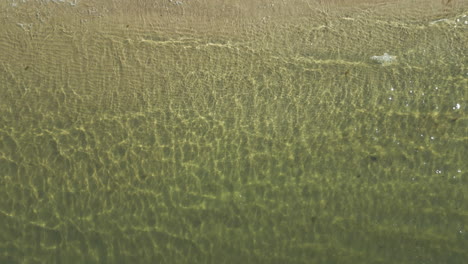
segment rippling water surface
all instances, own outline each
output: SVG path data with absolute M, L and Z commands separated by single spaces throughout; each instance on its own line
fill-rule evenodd
M 0 4 L 0 202 L 0 263 L 453 263 L 468 262 L 468 134 L 467 95 L 468 79 L 467 54 L 468 6 L 462 1 L 357 1 L 351 5 L 315 1 L 119 1 L 30 1 L 5 1 Z

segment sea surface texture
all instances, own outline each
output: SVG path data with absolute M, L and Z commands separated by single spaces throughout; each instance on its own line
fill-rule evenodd
M 0 264 L 32 263 L 206 263 L 401 264 L 468 264 L 468 1 L 446 0 L 289 0 L 173 0 L 55 0 L 1 0 L 0 5 Z

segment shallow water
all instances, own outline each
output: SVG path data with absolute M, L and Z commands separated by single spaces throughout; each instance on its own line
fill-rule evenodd
M 0 263 L 465 263 L 468 258 L 468 216 L 467 115 L 466 96 L 468 75 L 466 55 L 468 6 L 462 2 L 418 1 L 384 1 L 350 6 L 293 1 L 289 4 L 279 1 L 242 3 L 186 0 L 111 4 L 104 1 L 99 5 L 86 1 L 10 1 L 0 4 L 0 113 Z M 381 64 L 371 58 L 386 53 L 395 60 Z

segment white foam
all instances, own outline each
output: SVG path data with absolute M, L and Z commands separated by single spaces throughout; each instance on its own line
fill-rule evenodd
M 380 56 L 372 56 L 371 59 L 381 64 L 394 62 L 396 60 L 396 56 L 389 55 L 388 53 L 384 53 L 384 55 Z

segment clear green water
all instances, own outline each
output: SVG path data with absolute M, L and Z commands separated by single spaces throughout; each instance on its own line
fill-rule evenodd
M 136 23 L 122 22 L 97 7 L 44 4 L 35 7 L 2 5 L 0 43 L 0 263 L 466 263 L 468 259 L 468 134 L 467 95 L 468 75 L 466 47 L 468 26 L 463 22 L 466 7 L 427 15 L 399 17 L 398 11 L 388 14 L 377 8 L 361 12 L 329 13 L 296 10 L 298 16 L 272 16 L 240 20 L 218 25 L 204 20 L 197 24 L 181 15 L 181 7 L 166 3 L 168 20 Z M 375 63 L 370 57 L 386 53 L 396 57 L 396 61 L 388 64 Z M 185 7 L 185 17 L 195 5 Z M 447 21 L 430 23 L 445 17 Z

